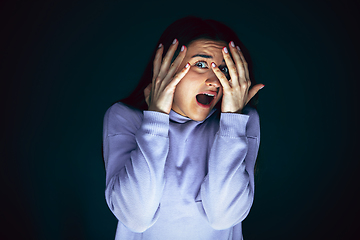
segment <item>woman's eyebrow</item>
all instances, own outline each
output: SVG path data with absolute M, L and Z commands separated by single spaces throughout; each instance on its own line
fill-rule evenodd
M 199 54 L 197 54 L 193 56 L 190 58 L 200 57 L 205 58 L 212 59 L 213 57 L 209 55 Z

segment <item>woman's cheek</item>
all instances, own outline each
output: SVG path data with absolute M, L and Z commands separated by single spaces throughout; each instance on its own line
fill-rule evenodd
M 183 80 L 186 80 L 183 82 L 188 82 L 186 83 L 192 85 L 201 84 L 203 82 L 205 82 L 205 79 L 204 72 L 200 72 L 202 71 L 197 69 L 193 68 L 195 69 L 190 69 L 190 70 L 186 75 Z

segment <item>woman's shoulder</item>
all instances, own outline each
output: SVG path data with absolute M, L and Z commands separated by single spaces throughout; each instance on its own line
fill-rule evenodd
M 108 108 L 108 109 L 105 115 L 109 115 L 116 116 L 124 118 L 142 118 L 143 114 L 144 113 L 140 110 L 130 106 L 121 102 L 117 102 Z
M 104 119 L 104 125 L 107 125 L 109 132 L 109 133 L 113 133 L 117 132 L 121 129 L 128 128 L 132 129 L 136 129 L 140 126 L 143 119 L 143 112 L 140 110 L 127 105 L 121 102 L 117 102 L 108 108 L 108 109 L 105 114 Z

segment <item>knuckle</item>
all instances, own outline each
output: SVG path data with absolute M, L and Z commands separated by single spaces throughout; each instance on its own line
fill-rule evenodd
M 230 69 L 229 70 L 234 72 L 237 73 L 237 69 L 236 66 L 232 66 L 228 68 Z
M 225 58 L 229 61 L 232 61 L 232 59 L 230 55 L 228 54 L 226 56 L 225 54 Z
M 173 76 L 172 80 L 177 79 L 182 75 L 180 74 L 184 72 L 183 71 L 179 73 L 178 73 Z
M 221 72 L 221 71 L 217 66 L 214 70 L 215 73 L 220 74 Z
M 155 78 L 155 82 L 158 83 L 160 83 L 162 80 L 159 76 Z
M 241 89 L 242 88 L 238 85 L 237 85 L 233 86 L 234 93 L 235 92 L 239 92 Z
M 248 86 L 249 85 L 245 82 L 241 82 L 243 83 L 240 83 L 240 87 L 243 89 L 247 88 Z
M 165 65 L 169 63 L 169 61 L 167 57 L 165 57 L 162 61 L 162 65 Z

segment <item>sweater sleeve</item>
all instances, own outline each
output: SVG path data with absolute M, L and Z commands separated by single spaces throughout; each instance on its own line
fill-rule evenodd
M 104 119 L 103 142 L 103 150 L 106 173 L 106 186 L 105 195 L 108 206 L 115 216 L 128 228 L 134 232 L 143 232 L 154 224 L 157 219 L 160 206 L 160 201 L 163 191 L 165 183 L 164 178 L 164 169 L 169 147 L 169 140 L 168 136 L 169 124 L 169 116 L 165 114 L 151 111 L 144 111 L 143 118 L 140 111 L 136 112 L 122 104 L 116 103 L 106 113 Z
M 200 211 L 206 218 L 212 227 L 219 230 L 229 228 L 241 222 L 248 214 L 252 205 L 254 197 L 254 167 L 259 147 L 260 139 L 260 133 L 259 118 L 256 110 L 248 107 L 245 114 L 221 113 L 219 130 L 217 133 L 210 153 L 208 165 L 208 173 L 203 182 L 199 193 L 196 199 Z

